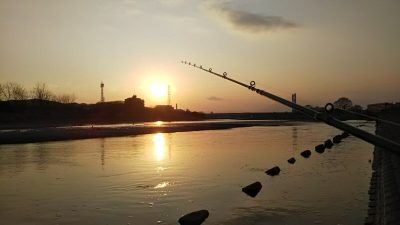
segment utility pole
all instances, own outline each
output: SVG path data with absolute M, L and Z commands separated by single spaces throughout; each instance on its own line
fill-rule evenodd
M 297 100 L 296 93 L 293 93 L 292 96 L 292 103 L 296 104 L 297 102 Z M 292 113 L 294 113 L 296 111 L 293 107 L 292 109 Z

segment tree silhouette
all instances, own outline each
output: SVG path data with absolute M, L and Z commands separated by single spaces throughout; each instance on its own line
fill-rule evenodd
M 33 88 L 31 92 L 31 97 L 34 99 L 45 100 L 49 100 L 49 101 L 53 99 L 54 98 L 54 94 L 48 89 L 46 83 L 37 83 Z
M 3 95 L 3 93 L 2 95 L 4 88 L 3 90 L 3 86 L 0 82 L 0 101 L 3 101 L 4 100 Z
M 26 89 L 21 85 L 17 83 L 12 82 L 8 82 L 4 84 L 0 84 L 0 100 L 7 100 L 5 101 L 12 100 L 23 100 L 27 99 L 28 95 Z
M 75 102 L 76 98 L 74 94 L 60 94 L 55 97 L 54 101 L 66 104 Z
M 348 109 L 352 108 L 353 104 L 351 100 L 349 98 L 345 97 L 342 97 L 340 98 L 333 103 L 336 108 L 344 109 Z
M 25 88 L 19 84 L 14 83 L 16 84 L 12 87 L 12 91 L 13 99 L 16 100 L 24 100 L 28 98 L 28 94 Z

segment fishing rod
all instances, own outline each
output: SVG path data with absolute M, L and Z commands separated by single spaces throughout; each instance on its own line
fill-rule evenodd
M 337 108 L 335 108 L 335 112 L 343 113 L 347 114 L 361 118 L 369 120 L 372 120 L 383 123 L 390 124 L 390 125 L 400 127 L 400 124 L 392 121 L 382 119 L 374 116 L 368 115 L 361 113 L 348 110 Z
M 397 154 L 400 154 L 400 144 L 389 139 L 376 135 L 370 133 L 360 129 L 352 126 L 341 121 L 332 116 L 335 108 L 333 104 L 329 103 L 325 105 L 325 111 L 321 112 L 308 108 L 287 100 L 278 96 L 268 92 L 261 89 L 256 88 L 256 84 L 255 81 L 251 81 L 250 84 L 246 84 L 229 77 L 227 73 L 223 72 L 222 74 L 212 71 L 212 68 L 206 69 L 201 65 L 199 66 L 194 63 L 189 62 L 185 61 L 181 61 L 181 63 L 191 66 L 209 73 L 244 87 L 258 94 L 273 100 L 298 111 L 316 120 L 324 122 L 329 125 L 353 135 L 367 142 L 385 149 Z

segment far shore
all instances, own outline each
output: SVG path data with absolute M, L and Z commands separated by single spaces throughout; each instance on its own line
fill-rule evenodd
M 85 139 L 111 137 L 116 137 L 136 135 L 156 133 L 162 133 L 185 132 L 191 131 L 214 130 L 228 129 L 244 127 L 261 126 L 283 126 L 281 125 L 289 126 L 298 124 L 298 122 L 288 121 L 229 121 L 231 122 L 194 123 L 189 122 L 185 123 L 167 123 L 159 125 L 155 124 L 152 126 L 138 126 L 110 127 L 70 127 L 48 128 L 21 130 L 0 131 L 0 144 L 17 144 L 42 142 L 59 141 Z

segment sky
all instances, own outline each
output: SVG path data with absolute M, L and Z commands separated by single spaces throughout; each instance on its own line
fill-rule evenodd
M 227 72 L 229 77 L 248 83 L 254 79 L 257 87 L 289 99 L 292 93 L 297 93 L 298 104 L 324 105 L 341 97 L 348 97 L 356 104 L 364 105 L 380 102 L 398 102 L 400 98 L 400 11 L 400 1 L 396 0 L 318 0 L 222 0 L 152 0 L 0 0 L 0 82 L 17 82 L 29 89 L 39 82 L 45 82 L 54 93 L 74 93 L 78 102 L 93 103 L 100 101 L 100 82 L 104 82 L 105 101 L 122 100 L 134 94 L 145 100 L 146 107 L 166 103 L 168 98 L 154 95 L 150 89 L 156 85 L 171 85 L 171 102 L 180 108 L 206 112 L 253 112 L 284 111 L 288 108 L 224 80 L 179 63 L 184 60 L 208 67 L 217 72 Z

